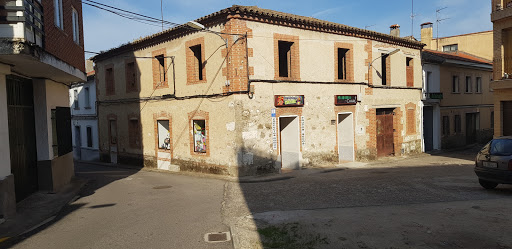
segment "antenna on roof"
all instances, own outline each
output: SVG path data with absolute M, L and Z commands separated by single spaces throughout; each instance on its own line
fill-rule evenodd
M 414 18 L 419 15 L 415 14 L 414 13 L 414 0 L 411 0 L 412 4 L 411 13 L 411 37 L 415 38 L 414 37 Z
M 161 11 L 162 25 L 162 31 L 164 31 L 164 24 L 163 9 L 163 0 L 161 0 Z
M 375 24 L 371 25 L 367 25 L 363 28 L 366 30 L 370 27 L 377 25 Z
M 436 22 L 437 26 L 436 35 L 436 50 L 439 50 L 439 24 L 440 22 L 451 18 L 446 18 L 440 19 L 440 17 L 439 16 L 441 11 L 447 8 L 448 7 L 444 7 L 442 8 L 437 8 L 436 11 Z

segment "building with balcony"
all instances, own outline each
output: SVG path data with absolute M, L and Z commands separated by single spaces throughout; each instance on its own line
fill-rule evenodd
M 82 24 L 81 2 L 77 0 L 64 1 L 60 0 L 19 0 L 15 1 L 3 0 L 0 9 L 0 140 L 4 141 L 0 146 L 0 215 L 7 216 L 14 214 L 16 203 L 38 190 L 57 192 L 66 185 L 74 174 L 71 138 L 71 117 L 69 105 L 69 86 L 74 82 L 86 81 L 85 73 Z
M 129 163 L 150 168 L 235 175 L 255 174 L 259 171 L 294 169 L 311 166 L 334 165 L 344 162 L 370 160 L 385 156 L 398 156 L 421 152 L 421 51 L 423 44 L 413 40 L 302 16 L 249 6 L 235 5 L 198 19 L 189 26 L 179 26 L 112 49 L 94 57 L 96 65 L 100 154 L 101 160 L 113 163 Z
M 494 36 L 493 82 L 491 83 L 491 87 L 494 91 L 494 104 L 496 112 L 494 124 L 495 137 L 508 136 L 512 136 L 512 0 L 492 0 L 492 6 L 491 21 L 493 22 Z

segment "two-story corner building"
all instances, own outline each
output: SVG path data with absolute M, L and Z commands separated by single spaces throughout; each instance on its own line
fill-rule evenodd
M 421 24 L 421 42 L 427 45 L 423 48 L 426 49 L 444 52 L 452 52 L 463 51 L 486 60 L 493 60 L 493 49 L 490 45 L 493 41 L 493 30 L 451 36 L 445 37 L 433 38 L 433 23 L 428 22 Z M 483 44 L 489 44 L 487 45 L 481 45 Z
M 424 83 L 424 91 L 423 95 L 424 103 L 423 111 L 424 119 L 424 141 L 425 151 L 453 148 L 475 143 L 484 143 L 492 139 L 494 114 L 492 95 L 489 85 L 492 77 L 492 62 L 463 53 L 444 52 L 429 50 L 422 51 Z
M 508 136 L 512 136 L 512 0 L 492 0 L 492 6 L 491 21 L 493 22 L 494 38 L 493 81 L 490 86 L 494 91 L 495 119 L 494 123 L 495 137 Z
M 90 69 L 86 68 L 87 74 L 87 82 L 81 83 L 73 84 L 69 91 L 71 111 L 72 129 L 74 160 L 95 161 L 99 160 L 98 135 L 98 129 L 96 105 L 96 87 L 95 74 L 92 68 L 92 61 L 86 61 L 91 64 Z
M 84 67 L 84 57 L 81 6 L 81 2 L 77 0 L 64 1 L 60 0 L 40 0 L 11 1 L 3 1 L 0 17 L 0 138 L 3 142 L 0 146 L 0 214 L 6 216 L 12 215 L 15 211 L 16 202 L 22 200 L 36 190 L 58 191 L 69 182 L 74 173 L 71 140 L 71 127 L 68 91 L 70 83 L 85 80 Z
M 93 57 L 96 64 L 100 153 L 102 160 L 121 163 L 138 162 L 143 166 L 171 170 L 195 171 L 235 175 L 255 174 L 258 170 L 295 169 L 311 165 L 331 165 L 349 161 L 374 159 L 380 156 L 411 154 L 421 151 L 421 51 L 423 44 L 412 40 L 301 16 L 248 6 L 236 5 L 198 19 L 190 26 L 180 26 L 130 43 Z M 204 25 L 208 32 L 192 29 Z

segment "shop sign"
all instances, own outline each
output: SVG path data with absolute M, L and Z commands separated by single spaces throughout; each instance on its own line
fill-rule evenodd
M 443 93 L 441 92 L 439 93 L 429 93 L 429 98 L 432 99 L 443 99 Z
M 278 107 L 299 107 L 304 105 L 304 95 L 275 95 L 275 106 Z
M 335 105 L 356 105 L 357 103 L 357 95 L 335 95 Z

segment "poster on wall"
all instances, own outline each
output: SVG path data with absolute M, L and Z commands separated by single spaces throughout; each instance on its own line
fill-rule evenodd
M 194 120 L 193 122 L 193 126 L 194 146 L 194 152 L 206 153 L 206 137 L 205 120 Z
M 275 95 L 275 107 L 299 107 L 304 105 L 304 95 Z
M 276 113 L 276 109 L 274 108 L 273 107 L 271 111 L 272 123 L 272 136 L 273 146 L 273 150 L 277 150 L 277 126 Z

